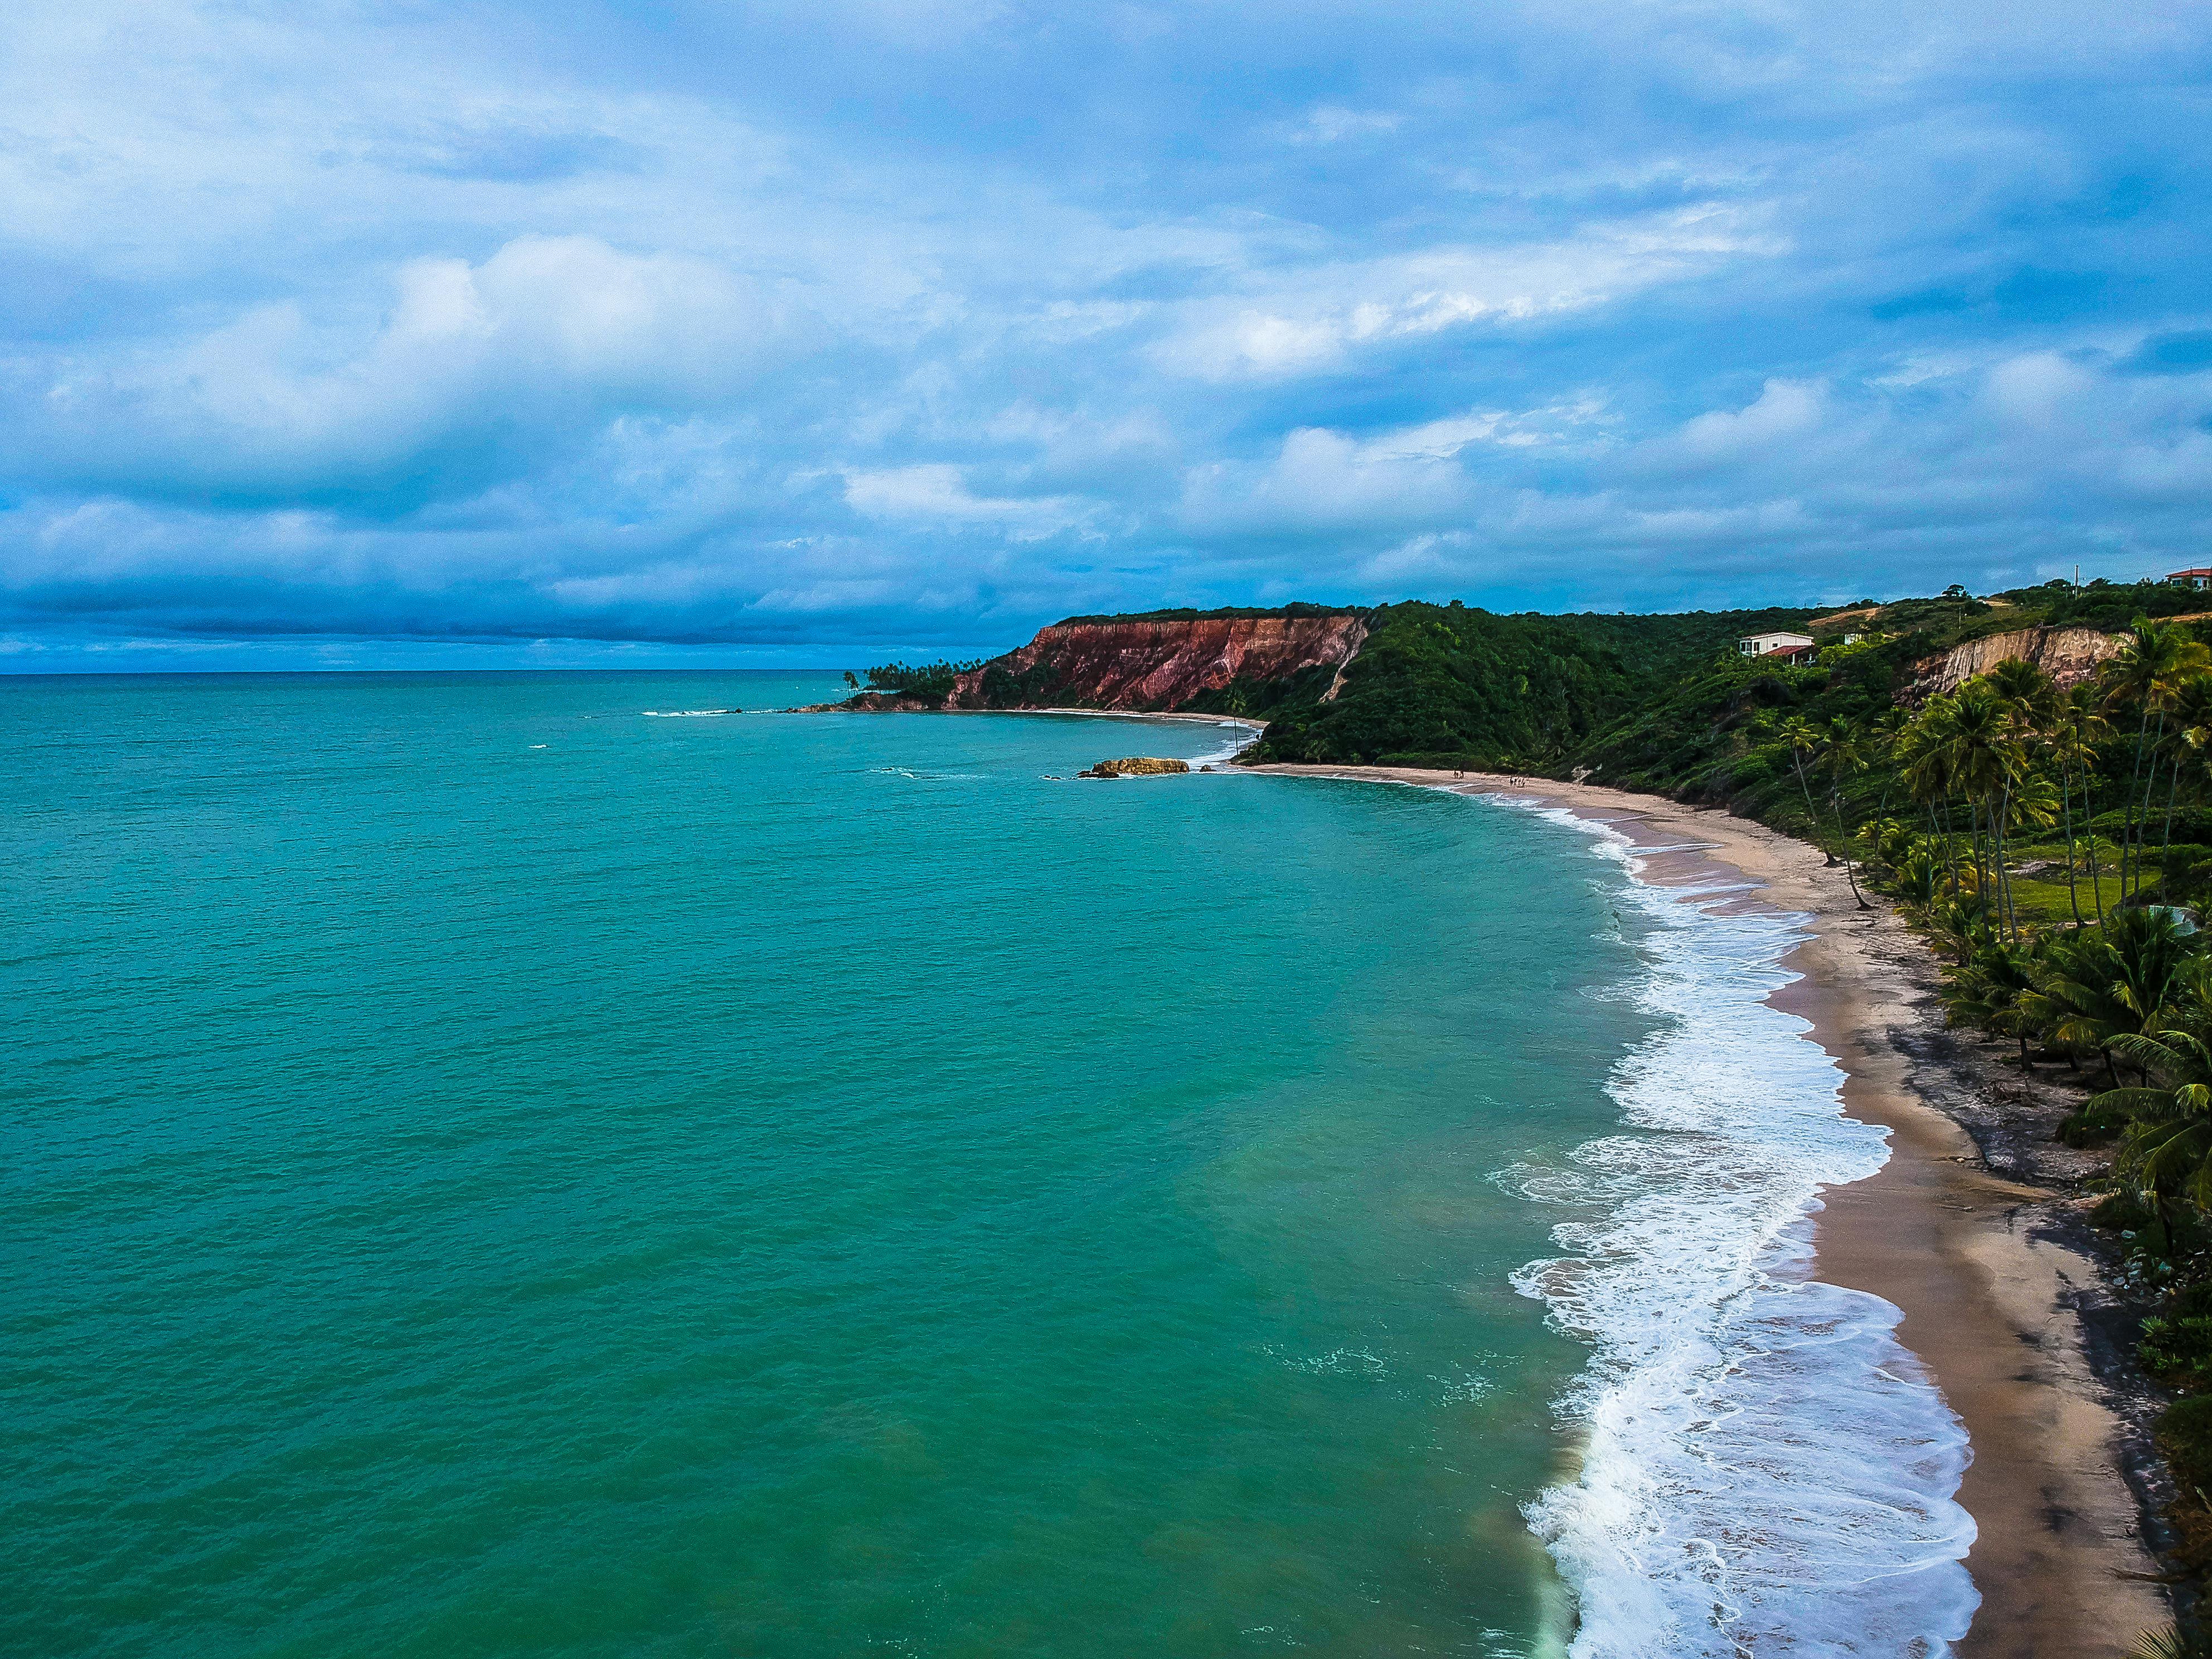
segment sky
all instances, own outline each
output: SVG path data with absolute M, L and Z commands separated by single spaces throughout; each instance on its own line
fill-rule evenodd
M 1002 649 L 1060 616 L 1163 606 L 1461 599 L 1495 609 L 1680 609 L 1872 598 L 2212 564 L 2212 3 L 1798 4 L 1668 0 L 1490 4 L 862 0 L 858 4 L 23 0 L 0 11 L 0 670 L 853 664 Z

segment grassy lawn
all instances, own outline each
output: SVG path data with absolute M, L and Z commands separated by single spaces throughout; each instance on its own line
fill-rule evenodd
M 2039 926 L 2071 926 L 2074 917 L 2064 873 L 2066 847 L 2061 842 L 2020 847 L 2010 861 L 2015 866 L 2045 860 L 2060 866 L 2035 877 L 2014 876 L 2012 885 L 2014 907 L 2022 923 Z M 2095 890 L 2087 869 L 2087 843 L 2078 841 L 2075 890 L 2082 921 L 2093 922 L 2096 920 Z M 2119 849 L 2100 838 L 2095 853 L 2106 906 L 2111 906 L 2119 896 L 2117 878 Z M 2163 872 L 2155 853 L 2142 860 L 2142 890 L 2154 901 Z

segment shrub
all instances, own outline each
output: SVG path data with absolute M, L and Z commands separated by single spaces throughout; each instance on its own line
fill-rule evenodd
M 2125 1127 L 2124 1119 L 2112 1113 L 2101 1113 L 2087 1105 L 2062 1120 L 2056 1127 L 2054 1138 L 2064 1145 L 2077 1148 L 2091 1148 L 2109 1145 Z M 2109 1200 L 2098 1208 L 2100 1212 L 2115 1200 Z
M 2175 1386 L 2197 1387 L 2212 1376 L 2212 1316 L 2152 1316 L 2145 1320 L 2137 1353 L 2147 1369 Z
M 2156 1218 L 2133 1192 L 2122 1191 L 2112 1194 L 2099 1203 L 2090 1212 L 2088 1218 L 2092 1225 L 2101 1230 L 2118 1231 L 2136 1231 L 2148 1226 Z
M 2183 1491 L 2203 1501 L 2204 1488 L 2212 1486 L 2212 1393 L 2186 1396 L 2166 1411 L 2157 1422 L 2156 1437 L 2175 1480 Z

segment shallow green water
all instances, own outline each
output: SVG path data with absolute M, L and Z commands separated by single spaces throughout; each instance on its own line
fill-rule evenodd
M 1522 1654 L 1546 1623 L 1551 1572 L 1517 1511 L 1557 1471 L 1552 1401 L 1585 1357 L 1507 1284 L 1557 1218 L 1490 1178 L 1520 1158 L 1550 1159 L 1616 1121 L 1604 1071 L 1652 1022 L 1608 992 L 1632 967 L 1608 909 L 1612 866 L 1531 817 L 1422 792 L 1240 776 L 1097 784 L 1048 781 L 1108 755 L 1213 750 L 1221 731 L 1018 717 L 647 717 L 828 696 L 828 678 L 599 675 L 0 681 L 0 896 L 6 915 L 0 1295 L 0 1650 L 18 1655 L 919 1655 Z

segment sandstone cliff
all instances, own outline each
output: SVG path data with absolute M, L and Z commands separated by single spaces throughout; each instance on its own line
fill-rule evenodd
M 1366 638 L 1366 625 L 1352 612 L 1302 612 L 1288 615 L 1080 620 L 1047 626 L 1029 644 L 959 677 L 945 706 L 952 709 L 1066 706 L 1158 711 L 1173 710 L 1209 692 L 1224 691 L 1239 680 L 1250 685 L 1282 681 L 1317 667 L 1340 671 L 1325 696 L 1333 697 L 1346 665 Z
M 1967 678 L 1986 672 L 2008 659 L 2021 659 L 2044 668 L 2062 689 L 2069 689 L 2093 677 L 2100 663 L 2118 653 L 2123 642 L 2121 637 L 2083 628 L 2032 628 L 1994 635 L 1966 642 L 1915 664 L 1915 679 L 1902 695 L 1902 700 L 1917 703 L 1936 695 L 1953 690 Z

